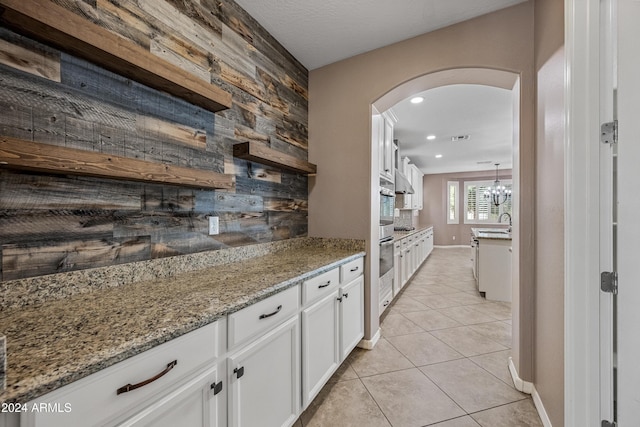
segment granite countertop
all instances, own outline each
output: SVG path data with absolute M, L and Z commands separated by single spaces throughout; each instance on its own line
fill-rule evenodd
M 500 240 L 512 240 L 512 236 L 510 232 L 505 228 L 486 228 L 472 228 L 471 230 L 475 238 L 483 239 Z
M 429 226 L 425 226 L 417 227 L 416 229 L 408 231 L 394 231 L 394 240 L 398 240 L 412 235 L 423 231 L 434 226 L 430 225 Z
M 309 246 L 293 247 L 277 252 L 165 278 L 94 290 L 27 306 L 4 309 L 0 315 L 0 330 L 6 337 L 7 351 L 6 390 L 0 394 L 0 402 L 26 402 L 42 395 L 207 324 L 346 262 L 364 256 L 360 248 L 330 247 L 309 243 Z

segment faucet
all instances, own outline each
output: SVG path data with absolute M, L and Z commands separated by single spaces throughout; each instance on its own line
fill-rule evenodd
M 501 223 L 502 218 L 505 214 L 508 217 L 509 221 L 509 226 L 508 231 L 511 232 L 512 230 L 512 219 L 511 215 L 507 212 L 505 212 L 501 214 L 498 219 L 498 223 Z

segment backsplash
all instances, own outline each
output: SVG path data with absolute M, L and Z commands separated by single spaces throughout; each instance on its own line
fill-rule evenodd
M 124 37 L 232 94 L 233 107 L 215 114 L 105 70 L 90 63 L 4 29 L 0 28 L 0 52 L 12 53 L 0 56 L 0 135 L 20 139 L 235 175 L 236 191 L 204 190 L 175 186 L 0 169 L 0 281 L 5 281 L 289 239 L 307 235 L 308 177 L 233 158 L 233 143 L 256 140 L 298 158 L 307 159 L 307 101 L 308 71 L 232 0 L 83 2 L 57 0 L 60 5 Z M 220 235 L 209 236 L 207 216 L 220 217 Z
M 406 210 L 396 210 L 396 212 L 399 212 L 399 216 L 394 216 L 394 227 L 400 227 L 407 228 L 416 227 L 417 222 L 417 218 L 414 214 L 414 210 Z

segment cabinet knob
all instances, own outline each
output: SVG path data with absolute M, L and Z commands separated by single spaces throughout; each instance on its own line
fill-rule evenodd
M 348 293 L 344 293 L 343 296 L 344 298 L 348 298 Z
M 213 394 L 214 396 L 220 393 L 223 389 L 223 384 L 221 380 L 220 382 L 211 384 L 211 389 L 213 392 Z
M 239 367 L 241 368 L 235 368 L 233 372 L 236 375 L 237 379 L 241 378 L 244 374 L 244 367 Z

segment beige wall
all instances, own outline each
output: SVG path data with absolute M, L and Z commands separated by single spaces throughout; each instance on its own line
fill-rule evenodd
M 537 74 L 536 179 L 536 199 L 535 212 L 536 218 L 535 253 L 535 289 L 534 384 L 541 398 L 552 425 L 556 427 L 564 425 L 564 336 L 563 332 L 564 316 L 564 224 L 564 134 L 565 130 L 564 113 L 564 25 L 563 2 L 552 0 L 537 0 L 535 15 L 536 43 L 535 58 Z
M 521 258 L 519 281 L 526 309 L 532 304 L 533 282 L 533 219 L 534 131 L 533 2 L 527 2 L 332 64 L 310 72 L 309 93 L 309 160 L 318 164 L 318 175 L 310 181 L 309 208 L 309 235 L 314 236 L 332 236 L 368 239 L 366 303 L 371 309 L 365 316 L 365 338 L 370 338 L 378 329 L 377 296 L 377 275 L 377 206 L 376 171 L 372 172 L 372 161 L 378 153 L 372 152 L 370 136 L 371 104 L 400 85 L 422 76 L 447 70 L 464 68 L 495 69 L 516 73 L 520 83 L 520 158 L 517 166 L 521 180 L 519 187 L 521 208 L 520 227 L 522 238 L 514 237 L 514 245 L 518 245 Z M 527 331 L 521 334 L 525 348 L 518 350 L 516 364 L 523 379 L 532 380 L 531 339 Z M 524 311 L 522 324 L 532 325 L 531 313 Z
M 422 226 L 433 225 L 434 229 L 434 245 L 466 245 L 470 243 L 471 228 L 483 225 L 464 224 L 464 181 L 495 180 L 495 171 L 480 171 L 478 172 L 469 172 L 438 174 L 428 174 L 423 176 L 423 210 L 419 211 L 418 220 L 418 225 Z M 447 186 L 450 181 L 459 181 L 459 201 L 458 224 L 447 224 Z M 501 170 L 499 175 L 501 180 L 511 179 L 511 170 Z M 505 218 L 505 223 L 504 228 L 508 227 L 508 222 Z M 497 228 L 502 226 L 494 226 Z

